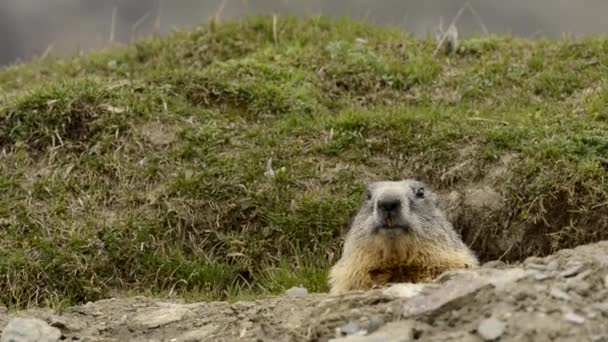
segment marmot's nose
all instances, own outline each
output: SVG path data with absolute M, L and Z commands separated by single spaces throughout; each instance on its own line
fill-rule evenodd
M 395 211 L 399 209 L 401 205 L 401 201 L 398 199 L 383 199 L 378 202 L 378 207 L 383 210 L 387 212 L 390 212 Z

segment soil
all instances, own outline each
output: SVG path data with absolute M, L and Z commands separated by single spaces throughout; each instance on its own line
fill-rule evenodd
M 303 289 L 291 289 L 281 296 L 248 302 L 216 302 L 194 303 L 171 302 L 141 297 L 109 299 L 70 308 L 60 313 L 39 309 L 10 313 L 0 310 L 0 326 L 4 329 L 2 342 L 20 326 L 16 320 L 9 330 L 6 325 L 16 317 L 38 318 L 45 329 L 54 327 L 61 339 L 69 341 L 343 341 L 492 341 L 608 341 L 608 327 L 605 323 L 608 313 L 608 240 L 558 252 L 543 258 L 532 257 L 518 264 L 509 265 L 499 262 L 490 262 L 475 270 L 449 273 L 428 284 L 395 284 L 386 288 L 331 296 L 327 294 L 311 294 Z

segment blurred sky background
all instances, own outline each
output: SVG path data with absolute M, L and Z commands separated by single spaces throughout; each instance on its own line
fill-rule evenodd
M 467 2 L 463 0 L 344 0 L 340 1 L 322 0 L 0 0 L 0 66 L 19 61 L 25 61 L 42 54 L 48 49 L 54 55 L 68 55 L 79 51 L 108 46 L 112 29 L 112 17 L 115 12 L 114 42 L 128 43 L 134 35 L 140 37 L 154 33 L 157 20 L 160 34 L 166 34 L 175 28 L 188 29 L 207 21 L 218 12 L 223 20 L 264 13 L 288 14 L 296 16 L 322 14 L 333 17 L 347 16 L 381 25 L 397 26 L 419 35 L 432 34 L 442 18 L 444 28 Z M 470 0 L 469 3 L 490 33 L 509 33 L 517 36 L 559 38 L 563 33 L 578 37 L 592 35 L 602 35 L 608 32 L 608 0 Z M 482 27 L 473 12 L 465 10 L 460 18 L 457 25 L 461 37 L 483 33 Z

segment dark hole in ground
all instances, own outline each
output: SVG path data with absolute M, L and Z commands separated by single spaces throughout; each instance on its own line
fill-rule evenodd
M 480 188 L 474 190 L 466 191 L 451 203 L 450 220 L 454 226 L 461 234 L 464 241 L 478 256 L 481 262 L 494 261 L 498 260 L 509 263 L 518 262 L 532 256 L 540 257 L 555 253 L 559 250 L 608 239 L 608 206 L 596 206 L 593 210 L 589 210 L 592 206 L 585 202 L 585 197 L 580 194 L 580 199 L 569 199 L 570 194 L 560 191 L 546 195 L 533 202 L 524 215 L 520 212 L 513 209 L 512 200 L 499 197 L 498 193 L 488 188 Z

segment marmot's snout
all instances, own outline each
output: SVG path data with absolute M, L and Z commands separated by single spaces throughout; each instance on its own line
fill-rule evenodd
M 399 230 L 409 230 L 410 226 L 408 222 L 406 221 L 402 212 L 403 208 L 403 202 L 401 198 L 390 194 L 378 198 L 375 208 L 376 214 L 376 230 L 382 229 Z

